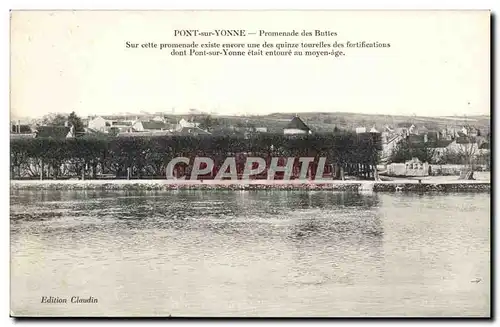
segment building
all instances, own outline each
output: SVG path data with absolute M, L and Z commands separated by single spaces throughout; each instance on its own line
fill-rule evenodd
M 355 130 L 357 134 L 366 133 L 366 128 L 364 127 L 357 127 Z
M 89 129 L 101 132 L 105 132 L 110 125 L 110 124 L 107 120 L 100 116 L 98 116 L 91 119 L 90 119 L 87 126 Z
M 297 116 L 295 116 L 284 129 L 284 134 L 287 135 L 305 135 L 312 134 L 312 132 L 310 128 L 304 123 L 302 119 L 301 119 Z
M 191 121 L 187 121 L 186 119 L 182 118 L 178 123 L 176 127 L 176 130 L 180 132 L 183 128 L 194 128 L 199 126 L 199 123 L 198 123 Z
M 140 120 L 135 122 L 132 126 L 133 129 L 138 132 L 159 131 L 168 131 L 169 129 L 167 124 L 161 121 L 140 121 Z

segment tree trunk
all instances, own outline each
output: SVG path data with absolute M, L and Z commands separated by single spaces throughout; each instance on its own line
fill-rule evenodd
M 40 180 L 43 180 L 43 172 L 44 166 L 43 159 L 40 159 Z
M 376 181 L 380 181 L 380 178 L 378 173 L 377 166 L 375 165 L 372 167 L 374 168 L 373 173 L 375 182 Z

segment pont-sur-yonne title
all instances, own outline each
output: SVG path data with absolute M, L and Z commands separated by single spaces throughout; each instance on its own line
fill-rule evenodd
M 333 36 L 337 36 L 337 33 L 332 31 L 327 31 L 317 30 L 309 31 L 303 30 L 299 32 L 295 30 L 289 31 L 265 31 L 267 30 L 250 31 L 243 29 L 232 29 L 222 30 L 218 29 L 210 30 L 187 29 L 177 30 L 177 29 L 173 31 L 173 35 L 177 37 L 237 37 L 252 36 L 254 35 L 270 37 L 275 36 L 319 36 L 324 37 Z

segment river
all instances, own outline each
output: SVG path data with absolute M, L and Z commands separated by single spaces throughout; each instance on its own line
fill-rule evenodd
M 339 193 L 324 191 L 184 191 L 164 192 L 11 191 L 11 311 L 13 315 L 70 316 L 252 316 L 336 317 L 341 316 L 490 316 L 490 193 L 437 194 Z M 74 296 L 97 299 L 99 303 L 42 303 L 41 298 L 50 296 L 70 299 Z

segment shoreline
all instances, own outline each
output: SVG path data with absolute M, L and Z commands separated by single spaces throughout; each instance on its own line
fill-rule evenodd
M 382 181 L 350 180 L 346 181 L 332 180 L 291 180 L 287 181 L 279 180 L 245 180 L 167 180 L 41 180 L 10 180 L 11 190 L 139 190 L 153 191 L 174 190 L 295 190 L 314 190 L 337 191 L 368 192 L 491 192 L 491 181 L 465 180 L 458 180 L 438 181 L 422 180 L 419 184 L 419 180 L 404 179 L 406 180 Z

